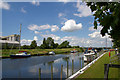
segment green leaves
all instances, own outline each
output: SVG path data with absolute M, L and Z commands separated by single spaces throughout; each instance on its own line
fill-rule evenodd
M 92 12 L 96 10 L 97 9 L 95 5 L 91 5 L 90 7 L 92 11 Z
M 94 24 L 94 29 L 97 29 L 97 21 L 95 19 Z
M 59 48 L 65 48 L 69 47 L 69 42 L 67 41 L 65 41 L 61 43 L 58 47 Z
M 37 44 L 35 40 L 34 39 L 31 43 L 30 47 L 31 49 L 35 49 L 37 46 Z
M 97 22 L 101 23 L 99 25 L 103 27 L 101 31 L 102 36 L 105 36 L 105 33 L 108 33 L 108 31 L 110 28 L 111 26 L 112 29 L 109 33 L 109 34 L 113 39 L 114 41 L 115 39 L 115 43 L 119 43 L 118 42 L 120 43 L 120 24 L 119 26 L 120 22 L 120 4 L 116 2 L 111 2 L 113 3 L 107 2 L 99 2 L 93 3 L 95 2 L 91 2 L 89 3 L 88 1 L 87 5 L 91 8 L 92 13 L 94 11 L 96 11 L 93 16 L 95 17 L 94 20 L 94 28 L 97 29 L 97 24 L 98 26 Z M 116 45 L 119 46 L 120 48 L 120 45 Z

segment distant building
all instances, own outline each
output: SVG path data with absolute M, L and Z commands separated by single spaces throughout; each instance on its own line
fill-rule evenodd
M 7 44 L 10 48 L 11 46 L 18 47 L 19 46 L 19 42 L 20 38 L 19 40 L 20 36 L 16 34 L 13 35 L 5 36 L 0 37 L 0 44 L 2 44 L 2 47 L 6 45 Z

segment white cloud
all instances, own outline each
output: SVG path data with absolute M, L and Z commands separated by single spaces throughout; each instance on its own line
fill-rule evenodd
M 34 1 L 30 2 L 34 5 L 39 6 L 40 5 L 39 1 L 32 0 Z
M 29 24 L 28 29 L 33 31 L 40 30 L 51 29 L 52 32 L 54 32 L 60 29 L 59 28 L 57 25 L 51 25 L 53 26 L 47 25 L 49 24 L 39 26 L 34 24 L 31 25 L 30 26 Z M 36 33 L 37 33 L 37 32 L 36 31 Z
M 38 31 L 34 31 L 35 34 L 39 34 L 39 32 Z
M 45 38 L 50 37 L 57 41 L 58 39 L 59 41 L 60 37 L 56 35 L 52 34 L 42 34 L 41 36 Z
M 38 41 L 36 40 L 38 40 L 37 36 L 34 36 L 34 40 Z
M 66 24 L 61 28 L 61 31 L 71 32 L 77 30 L 81 29 L 82 28 L 82 24 L 81 23 L 77 24 L 76 24 L 75 20 L 74 20 L 70 19 L 72 20 L 68 20 L 64 23 Z
M 62 42 L 67 40 L 68 41 L 70 42 L 70 45 L 75 46 L 79 46 L 77 45 L 81 46 L 85 46 L 88 45 L 87 41 L 90 39 L 75 37 L 77 36 L 66 36 L 60 39 L 60 43 L 62 43 Z M 87 45 L 85 45 L 85 44 L 86 44 Z
M 30 45 L 33 40 L 36 40 L 38 46 L 40 46 L 41 45 L 43 41 L 42 40 L 38 40 L 38 37 L 36 36 L 34 36 L 32 40 L 28 39 L 22 39 L 21 41 L 21 45 Z
M 92 41 L 93 42 L 95 43 L 92 43 L 94 47 L 95 45 L 95 44 L 99 46 L 104 46 L 105 48 L 106 44 L 106 39 L 107 37 L 107 42 L 108 46 L 111 46 L 111 38 L 108 37 L 110 37 L 107 33 L 103 38 L 102 35 L 101 36 L 100 32 L 102 29 L 102 27 L 100 26 L 98 26 L 97 30 L 93 28 L 95 27 L 93 26 L 88 29 L 93 32 L 92 33 L 87 35 L 91 37 L 90 38 Z
M 34 31 L 35 34 L 42 34 L 42 32 Z
M 29 29 L 34 31 L 35 30 L 40 30 L 49 29 L 51 26 L 47 24 L 45 25 L 37 26 L 39 25 L 31 24 L 33 25 L 29 25 L 28 28 Z
M 51 27 L 51 31 L 54 32 L 59 30 L 59 27 L 56 25 L 52 25 Z
M 64 2 L 65 3 L 73 1 L 74 0 L 57 0 L 60 2 Z
M 21 12 L 26 13 L 28 12 L 23 8 L 21 8 Z
M 89 31 L 99 31 L 99 33 L 102 29 L 102 27 L 101 26 L 97 26 L 97 29 L 94 29 L 94 26 L 90 27 L 89 26 Z
M 80 13 L 74 13 L 73 15 L 80 17 L 86 17 L 92 15 L 91 9 L 85 4 L 87 3 L 83 3 L 77 2 L 77 6 L 75 6 L 79 9 L 77 11 Z
M 0 1 L 0 9 L 10 10 L 8 9 L 10 9 L 10 5 L 6 2 L 4 2 Z
M 64 13 L 59 13 L 58 16 L 61 20 L 61 24 L 64 25 L 65 21 L 69 20 L 66 18 L 65 19 L 66 14 Z
M 90 38 L 92 37 L 88 38 L 80 38 L 76 36 L 66 36 L 62 38 L 58 41 L 59 44 L 66 40 L 70 42 L 70 45 L 74 46 L 78 46 L 91 47 L 89 46 L 96 47 L 102 47 L 100 46 L 105 47 L 106 45 L 106 38 Z M 108 46 L 111 46 L 111 40 L 109 39 L 107 39 Z
M 102 36 L 100 33 L 100 32 L 102 29 L 102 27 L 101 26 L 97 26 L 97 29 L 94 29 L 94 26 L 90 27 L 89 26 L 89 31 L 93 31 L 93 33 L 87 35 L 91 37 L 91 38 L 107 38 L 105 37 L 109 38 L 109 35 L 107 34 L 103 37 Z
M 59 17 L 65 16 L 64 15 L 63 13 L 59 13 L 58 16 Z
M 94 32 L 90 34 L 87 35 L 93 38 L 103 37 L 100 35 L 100 32 Z
M 21 42 L 22 45 L 30 45 L 32 41 L 33 40 L 22 39 Z

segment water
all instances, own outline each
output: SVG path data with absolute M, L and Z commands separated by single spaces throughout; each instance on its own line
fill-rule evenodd
M 70 54 L 72 53 L 69 54 L 62 54 L 46 56 L 35 56 L 27 58 L 15 59 L 9 59 L 11 58 L 6 59 L 2 59 L 2 77 L 5 78 L 40 78 L 38 77 L 45 78 L 60 78 L 61 76 L 61 65 L 63 65 L 62 78 L 66 78 L 68 77 L 83 67 L 85 63 L 84 64 L 83 58 L 80 57 L 83 57 L 83 54 L 81 53 Z M 38 70 L 41 69 L 41 71 Z

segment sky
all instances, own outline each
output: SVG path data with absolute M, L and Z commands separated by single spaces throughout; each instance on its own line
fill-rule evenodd
M 2 9 L 2 36 L 6 36 L 14 34 L 19 34 L 20 26 L 21 23 L 22 25 L 21 40 L 21 44 L 24 45 L 28 45 L 32 42 L 30 41 L 36 40 L 38 46 L 42 44 L 43 42 L 43 38 L 51 37 L 54 39 L 55 43 L 59 43 L 59 44 L 66 40 L 70 42 L 70 45 L 74 46 L 91 47 L 89 46 L 96 47 L 105 47 L 106 45 L 106 37 L 107 39 L 107 46 L 111 47 L 111 40 L 107 34 L 105 37 L 103 37 L 101 36 L 100 31 L 102 28 L 102 26 L 98 26 L 97 30 L 95 29 L 94 28 L 93 21 L 94 23 L 94 16 L 91 15 L 93 14 L 88 6 L 86 6 L 86 3 L 78 2 L 66 2 L 62 1 L 64 2 L 35 2 L 36 1 L 28 2 L 0 2 L 0 9 Z

